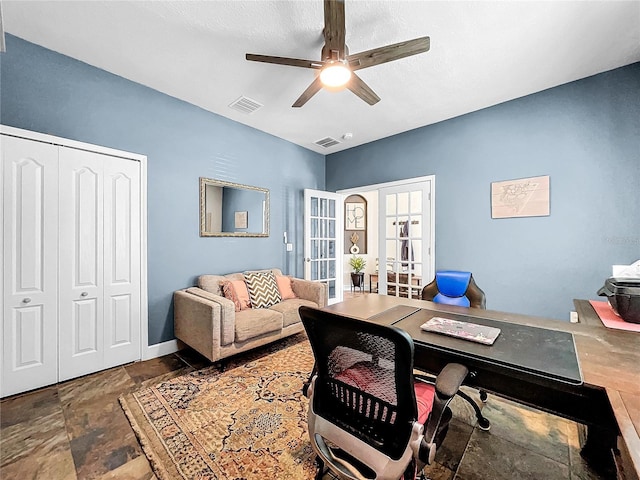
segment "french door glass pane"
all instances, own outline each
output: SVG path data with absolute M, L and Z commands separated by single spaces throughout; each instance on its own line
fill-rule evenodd
M 387 217 L 386 220 L 386 226 L 385 230 L 386 232 L 385 236 L 388 238 L 392 238 L 396 236 L 396 218 L 394 217 Z
M 396 199 L 396 195 L 394 194 L 388 194 L 390 195 L 386 195 L 386 211 L 387 215 L 395 215 L 397 211 L 396 204 L 397 204 Z
M 422 226 L 422 215 L 411 215 L 410 233 L 410 238 L 415 239 L 421 238 Z
M 397 213 L 400 214 L 408 214 L 409 212 L 409 192 L 401 192 L 397 194 Z
M 326 217 L 328 212 L 327 203 L 327 199 L 323 198 L 321 199 L 320 200 L 320 211 L 319 215 L 323 217 Z
M 396 223 L 396 236 L 400 238 L 407 238 L 408 236 L 410 224 L 407 224 L 409 217 L 405 216 L 398 216 Z
M 414 191 L 410 192 L 410 213 L 414 214 L 415 213 L 422 213 L 422 190 L 417 190 L 419 191 Z
M 422 240 L 411 240 L 411 242 L 413 253 L 413 257 L 412 261 L 415 262 L 421 262 L 423 261 L 422 256 Z

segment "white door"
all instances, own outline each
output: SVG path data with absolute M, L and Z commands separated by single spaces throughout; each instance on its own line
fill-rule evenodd
M 103 155 L 60 146 L 59 213 L 60 232 L 59 283 L 59 379 L 62 381 L 102 369 L 104 356 L 103 283 Z
M 58 207 L 57 202 L 58 170 L 58 148 L 48 144 L 2 135 L 0 139 L 2 155 L 2 181 L 3 249 L 3 278 L 2 339 L 0 343 L 2 363 L 2 373 L 0 385 L 0 396 L 6 396 L 57 382 L 58 373 L 57 308 Z
M 104 345 L 104 362 L 103 369 L 141 359 L 140 347 L 141 258 L 140 237 L 140 166 L 139 162 L 111 157 L 106 157 L 104 165 Z
M 326 283 L 328 292 L 328 304 L 338 303 L 343 300 L 342 270 L 343 200 L 343 196 L 335 193 L 306 189 L 304 191 L 305 219 L 304 241 L 305 279 Z
M 433 209 L 431 198 L 432 184 L 430 180 L 379 189 L 380 226 L 379 249 L 379 292 L 395 296 L 411 298 L 420 298 L 422 288 L 433 278 L 434 262 L 432 253 L 433 235 L 432 221 Z

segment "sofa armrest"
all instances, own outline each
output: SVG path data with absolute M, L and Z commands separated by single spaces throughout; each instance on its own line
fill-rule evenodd
M 174 292 L 174 332 L 176 337 L 212 361 L 216 361 L 220 354 L 220 305 L 200 297 L 195 296 L 182 290 Z
M 235 335 L 235 310 L 233 302 L 195 287 L 174 292 L 174 329 L 176 337 L 212 361 L 217 361 L 221 356 L 220 352 L 221 346 L 232 343 Z
M 220 345 L 227 345 L 233 343 L 235 339 L 235 304 L 230 300 L 222 296 L 209 292 L 198 287 L 192 287 L 185 290 L 188 293 L 192 295 L 215 303 L 220 306 L 220 321 Z
M 319 282 L 315 282 L 292 277 L 292 288 L 295 294 L 300 298 L 311 301 L 317 304 L 319 309 L 325 307 L 327 304 L 328 293 L 326 284 Z

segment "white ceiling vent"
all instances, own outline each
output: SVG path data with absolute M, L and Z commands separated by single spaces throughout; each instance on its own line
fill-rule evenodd
M 330 137 L 327 137 L 322 139 L 315 142 L 314 143 L 325 148 L 328 148 L 338 144 L 342 142 Z
M 236 100 L 229 105 L 232 108 L 241 112 L 249 114 L 254 112 L 263 106 L 263 105 L 256 101 L 245 96 L 241 96 Z

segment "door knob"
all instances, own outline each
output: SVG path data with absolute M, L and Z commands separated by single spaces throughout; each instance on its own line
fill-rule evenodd
M 311 262 L 311 258 L 306 258 L 304 259 L 307 263 Z
M 81 295 L 82 297 L 86 297 L 88 294 L 88 292 L 82 292 Z
M 31 302 L 31 298 L 30 298 L 26 297 L 28 298 L 24 298 L 22 302 L 26 304 L 30 303 Z

